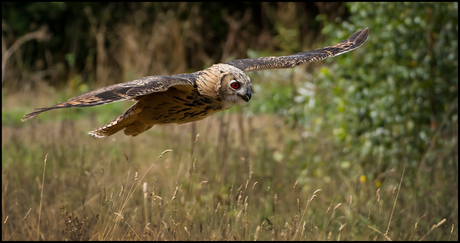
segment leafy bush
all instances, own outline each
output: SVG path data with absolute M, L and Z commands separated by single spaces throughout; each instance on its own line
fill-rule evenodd
M 351 13 L 350 19 L 339 24 L 326 21 L 322 34 L 328 37 L 327 43 L 337 43 L 356 31 L 369 26 L 370 32 L 367 42 L 359 49 L 347 54 L 328 60 L 332 64 L 315 73 L 314 78 L 316 85 L 314 94 L 298 92 L 299 101 L 291 108 L 301 113 L 295 115 L 313 144 L 326 134 L 331 137 L 328 143 L 333 143 L 330 158 L 339 159 L 340 165 L 349 165 L 350 176 L 362 174 L 358 180 L 365 181 L 372 181 L 375 186 L 391 192 L 394 186 L 384 180 L 395 177 L 395 171 L 400 172 L 405 168 L 405 178 L 403 186 L 409 195 L 406 199 L 413 202 L 413 208 L 404 209 L 420 216 L 425 215 L 432 221 L 446 218 L 456 225 L 459 219 L 448 216 L 457 211 L 458 192 L 458 3 L 353 3 L 347 4 Z M 438 208 L 436 213 L 426 213 L 430 205 L 445 205 Z M 400 218 L 398 224 L 405 225 L 411 222 Z M 300 85 L 299 89 L 308 89 L 307 85 Z M 321 145 L 310 145 L 320 149 Z
M 385 167 L 405 164 L 414 167 L 423 166 L 425 170 L 435 165 L 437 159 L 444 158 L 446 165 L 453 166 L 457 150 L 448 149 L 447 154 L 434 153 L 443 146 L 453 148 L 457 142 L 457 126 L 458 112 L 457 108 L 458 86 L 458 3 L 353 3 L 348 4 L 351 14 L 349 21 L 343 21 L 338 28 L 334 23 L 326 22 L 323 32 L 325 36 L 333 38 L 326 43 L 333 43 L 342 40 L 358 29 L 369 27 L 370 31 L 369 38 L 363 47 L 351 53 L 329 60 L 335 63 L 328 68 L 324 68 L 315 75 L 315 80 L 321 80 L 317 82 L 316 108 L 308 109 L 311 97 L 307 96 L 298 106 L 305 107 L 303 117 L 312 117 L 319 116 L 325 108 L 330 107 L 324 117 L 328 121 L 321 126 L 332 126 L 336 140 L 351 157 L 358 158 L 365 163 L 374 164 L 375 159 L 381 160 Z M 304 126 L 315 126 L 314 122 L 303 118 Z M 434 147 L 427 151 L 432 141 Z

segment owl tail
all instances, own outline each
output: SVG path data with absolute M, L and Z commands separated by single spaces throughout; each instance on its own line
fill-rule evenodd
M 120 124 L 111 125 L 111 123 L 110 123 L 105 126 L 92 131 L 88 132 L 88 135 L 91 135 L 98 138 L 106 137 L 112 135 L 125 128 L 125 127 L 120 125 Z
M 127 135 L 136 136 L 145 131 L 151 128 L 154 125 L 148 125 L 143 123 L 137 119 L 137 115 L 142 109 L 136 106 L 137 102 L 122 114 L 106 125 L 102 127 L 89 132 L 87 134 L 100 138 L 110 136 L 124 129 L 125 129 L 124 133 Z

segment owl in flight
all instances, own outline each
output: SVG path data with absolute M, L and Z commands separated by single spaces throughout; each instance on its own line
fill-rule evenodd
M 252 89 L 251 79 L 245 73 L 266 69 L 291 68 L 304 63 L 323 60 L 327 58 L 336 56 L 360 47 L 367 39 L 369 30 L 367 28 L 356 32 L 347 39 L 334 45 L 319 49 L 286 56 L 240 59 L 224 63 L 215 64 L 208 68 L 197 72 L 170 76 L 148 76 L 133 81 L 112 85 L 81 94 L 66 101 L 47 108 L 40 108 L 33 112 L 26 115 L 21 121 L 25 121 L 34 117 L 39 113 L 58 108 L 95 106 L 119 101 L 128 100 L 136 101 L 136 103 L 111 122 L 104 126 L 88 133 L 96 137 L 104 137 L 112 135 L 124 129 L 125 135 L 137 136 L 157 124 L 177 123 L 181 124 L 203 119 L 215 113 L 229 108 L 236 104 L 247 102 L 251 99 Z

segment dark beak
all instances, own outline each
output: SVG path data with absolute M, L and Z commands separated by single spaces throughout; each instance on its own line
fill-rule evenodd
M 245 95 L 240 95 L 240 96 L 244 101 L 249 102 L 250 98 L 251 100 L 252 91 L 249 89 L 248 89 Z

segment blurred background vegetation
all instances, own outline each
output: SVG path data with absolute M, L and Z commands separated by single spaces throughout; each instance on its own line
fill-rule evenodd
M 67 185 L 63 192 L 66 196 L 58 200 L 52 192 L 44 198 L 44 204 L 56 211 L 65 204 L 74 209 L 96 194 L 114 185 L 109 178 L 94 185 L 78 176 L 79 188 L 69 191 L 69 175 L 98 171 L 108 163 L 125 160 L 125 156 L 142 168 L 149 168 L 143 159 L 157 157 L 164 149 L 173 149 L 175 154 L 169 163 L 174 167 L 188 167 L 181 172 L 166 170 L 165 175 L 155 174 L 155 184 L 162 198 L 172 198 L 176 186 L 188 188 L 184 201 L 178 202 L 175 215 L 188 219 L 190 211 L 180 211 L 189 199 L 212 211 L 199 213 L 202 224 L 220 224 L 220 228 L 206 236 L 197 236 L 201 229 L 190 227 L 174 236 L 170 227 L 163 239 L 254 239 L 259 225 L 259 239 L 336 239 L 362 240 L 383 239 L 416 240 L 458 240 L 458 3 L 22 3 L 2 2 L 2 202 L 2 240 L 35 239 L 36 222 L 23 223 L 29 207 L 37 214 L 44 154 L 56 159 L 48 185 Z M 232 109 L 198 123 L 197 131 L 203 137 L 195 140 L 195 133 L 188 126 L 168 125 L 151 131 L 150 135 L 128 138 L 118 134 L 118 140 L 93 140 L 84 133 L 108 122 L 128 107 L 121 103 L 88 109 L 77 108 L 43 114 L 23 125 L 19 120 L 33 108 L 49 106 L 89 90 L 150 75 L 169 75 L 200 70 L 216 63 L 241 58 L 290 54 L 334 44 L 366 26 L 370 29 L 369 40 L 357 50 L 325 61 L 284 70 L 267 70 L 250 74 L 256 92 L 249 105 Z M 81 223 L 78 234 L 63 222 L 52 227 L 47 222 L 40 239 L 107 239 L 93 236 L 103 228 L 90 229 Z M 243 223 L 249 230 L 238 231 L 239 207 L 247 214 L 248 210 L 239 198 L 242 194 L 258 198 L 248 203 L 251 210 Z M 324 206 L 309 207 L 305 217 L 303 208 L 296 214 L 299 202 L 306 201 L 318 187 L 322 189 L 317 198 Z M 332 202 L 343 204 L 334 222 L 328 215 Z M 64 210 L 44 216 L 46 220 L 73 217 Z M 290 229 L 306 223 L 310 234 L 291 233 Z M 404 178 L 395 209 L 394 204 L 402 174 Z M 216 205 L 229 208 L 221 216 L 218 212 Z M 196 162 L 205 168 L 192 174 Z M 112 170 L 115 178 L 127 170 Z M 143 231 L 145 224 L 136 228 L 131 221 L 134 231 Z M 432 231 L 432 226 L 444 219 L 444 223 Z M 226 219 L 230 228 L 222 227 L 222 219 Z M 380 194 L 388 196 L 384 204 L 380 200 Z M 163 233 L 161 224 L 152 231 Z M 27 205 L 17 205 L 22 196 Z M 202 189 L 203 180 L 212 185 Z M 207 124 L 213 123 L 220 124 L 212 129 Z M 168 175 L 176 180 L 168 184 Z M 258 193 L 256 183 L 263 189 Z M 244 193 L 239 189 L 246 183 Z M 326 216 L 317 216 L 321 210 Z

